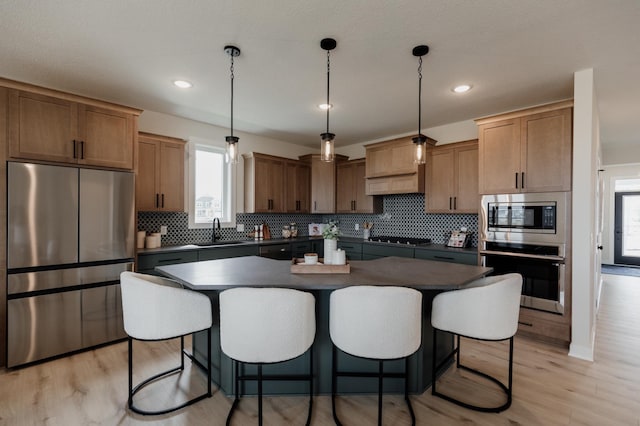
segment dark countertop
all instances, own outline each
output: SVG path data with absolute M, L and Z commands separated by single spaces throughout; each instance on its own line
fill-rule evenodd
M 395 257 L 387 257 L 375 260 L 359 261 L 350 261 L 351 274 L 294 274 L 290 272 L 291 261 L 277 260 L 255 256 L 242 257 L 160 266 L 155 269 L 161 273 L 180 282 L 187 287 L 196 290 L 220 290 L 241 286 L 264 287 L 281 287 L 314 290 L 324 289 L 328 290 L 353 285 L 390 285 L 411 287 L 422 290 L 448 290 L 460 288 L 472 281 L 482 277 L 491 272 L 492 268 L 409 258 Z
M 288 243 L 302 242 L 322 240 L 322 237 L 312 237 L 302 236 L 304 237 L 286 239 L 282 238 L 258 241 L 252 240 L 243 241 L 236 244 L 227 244 L 208 246 L 200 246 L 192 244 L 177 246 L 164 246 L 159 248 L 147 249 L 137 249 L 137 254 L 149 254 L 166 253 L 189 250 L 208 249 L 213 249 L 219 247 L 228 247 L 248 245 L 270 245 Z M 447 247 L 442 244 L 428 244 L 430 245 L 406 246 L 417 250 L 442 250 L 454 252 L 477 254 L 477 247 L 463 248 L 455 248 Z M 381 245 L 393 247 L 405 247 L 405 246 L 393 243 L 373 242 L 368 241 L 355 237 L 340 237 L 339 241 L 377 245 Z

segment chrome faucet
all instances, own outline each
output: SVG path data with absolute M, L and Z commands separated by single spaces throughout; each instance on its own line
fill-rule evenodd
M 221 226 L 220 223 L 219 218 L 214 218 L 212 222 L 212 243 L 216 243 L 216 240 L 221 238 L 220 233 Z M 216 222 L 217 224 L 217 230 L 216 227 Z

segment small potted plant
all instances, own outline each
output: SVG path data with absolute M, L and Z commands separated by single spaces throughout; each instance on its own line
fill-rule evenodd
M 330 221 L 324 228 L 322 235 L 324 239 L 324 264 L 332 264 L 333 253 L 337 250 L 337 241 L 340 234 L 340 231 L 335 221 Z

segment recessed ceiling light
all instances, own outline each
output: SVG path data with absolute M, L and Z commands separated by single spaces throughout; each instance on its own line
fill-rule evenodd
M 333 105 L 331 104 L 322 103 L 324 104 L 319 104 L 318 107 L 322 110 L 327 110 L 333 107 Z
M 180 88 L 190 88 L 194 85 L 190 82 L 185 80 L 174 80 L 173 83 L 176 86 Z
M 458 93 L 464 93 L 468 91 L 472 88 L 472 86 L 468 84 L 464 84 L 456 86 L 452 89 L 453 92 Z

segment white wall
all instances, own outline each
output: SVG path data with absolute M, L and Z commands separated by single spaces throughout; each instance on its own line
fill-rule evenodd
M 598 116 L 594 83 L 593 68 L 574 73 L 574 104 L 573 191 L 572 232 L 573 265 L 572 270 L 572 338 L 569 355 L 588 360 L 593 360 L 595 335 L 596 291 L 599 280 L 599 267 L 596 263 L 596 208 L 597 171 L 600 162 Z
M 640 178 L 640 164 L 631 164 L 605 165 L 602 167 L 604 170 L 603 174 L 604 192 L 604 206 L 603 204 L 604 213 L 603 217 L 604 221 L 604 226 L 602 240 L 603 249 L 602 252 L 602 263 L 607 264 L 614 264 L 614 242 L 615 182 L 618 179 L 636 179 Z
M 437 146 L 441 145 L 469 140 L 478 138 L 478 133 L 477 126 L 473 120 L 465 120 L 431 128 L 423 129 L 423 134 L 437 141 Z M 336 148 L 336 153 L 348 156 L 350 159 L 365 158 L 365 145 L 372 143 L 408 136 L 414 136 L 415 132 L 408 134 L 403 134 L 364 142 L 350 145 L 344 147 Z
M 602 163 L 606 165 L 640 163 L 640 142 L 634 142 L 632 143 L 605 143 L 602 147 Z

